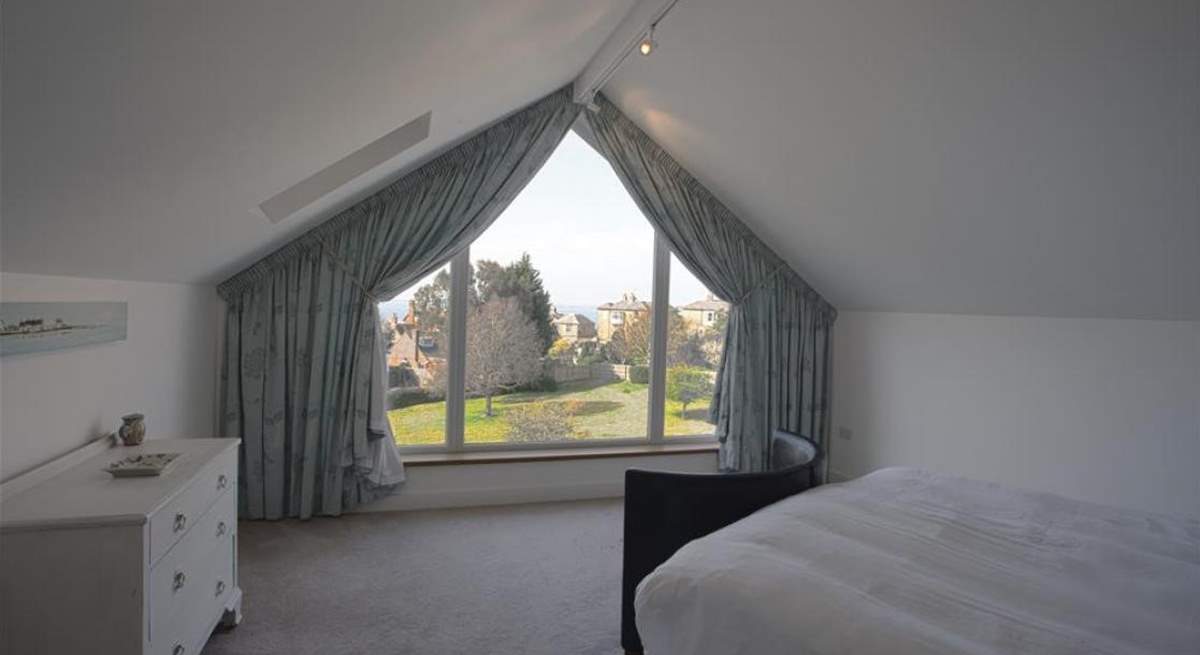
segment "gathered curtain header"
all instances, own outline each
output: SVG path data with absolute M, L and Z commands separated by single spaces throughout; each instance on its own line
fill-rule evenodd
M 463 166 L 495 143 L 497 134 L 527 130 L 529 108 L 514 113 L 437 156 L 274 251 L 256 263 L 218 285 L 218 294 L 230 303 L 248 288 L 261 281 L 303 251 L 328 245 L 329 240 L 357 221 L 366 220 L 378 211 L 378 206 L 390 204 L 416 186 L 443 178 L 452 170 Z M 804 297 L 817 303 L 823 318 L 830 323 L 836 320 L 837 310 L 783 259 L 668 153 L 601 94 L 595 99 L 605 127 L 620 132 L 624 142 L 636 144 L 639 155 L 649 158 L 703 204 L 725 228 L 726 236 L 735 237 L 756 253 L 760 271 L 752 288 L 738 294 L 724 293 L 729 302 L 736 304 L 772 277 L 782 276 L 797 288 Z M 572 102 L 571 87 L 567 86 L 545 97 L 534 105 L 543 113 L 578 112 L 580 107 Z M 654 215 L 643 207 L 644 214 Z
M 338 514 L 387 493 L 405 478 L 385 408 L 388 374 L 377 304 L 410 286 L 458 254 L 486 230 L 537 173 L 579 115 L 568 89 L 559 90 L 499 121 L 300 236 L 218 287 L 228 305 L 222 373 L 222 433 L 241 437 L 240 511 L 243 518 L 275 518 Z
M 728 471 L 760 471 L 770 468 L 772 455 L 769 437 L 778 428 L 802 434 L 823 446 L 828 443 L 830 404 L 831 327 L 837 311 L 707 189 L 604 97 L 598 97 L 599 111 L 585 114 L 592 141 L 608 160 L 627 191 L 670 246 L 676 257 L 696 278 L 732 304 L 710 413 L 720 445 L 720 469 Z
M 268 278 L 272 272 L 286 265 L 302 252 L 327 245 L 354 224 L 379 215 L 383 209 L 403 202 L 405 196 L 419 192 L 418 187 L 434 184 L 452 178 L 457 170 L 467 168 L 492 155 L 499 145 L 515 143 L 522 136 L 530 133 L 530 122 L 539 122 L 553 134 L 561 139 L 559 125 L 572 122 L 580 107 L 573 102 L 570 85 L 552 93 L 531 105 L 513 113 L 456 145 L 270 253 L 262 259 L 218 285 L 218 294 L 228 302 L 232 302 L 248 289 Z M 537 164 L 544 162 L 544 156 Z
M 784 260 L 667 152 L 601 94 L 595 98 L 599 111 L 587 117 L 593 136 L 602 142 L 602 150 L 624 180 L 627 188 L 644 213 L 661 229 L 668 232 L 668 239 L 676 253 L 691 269 L 697 259 L 711 259 L 713 252 L 745 247 L 749 252 L 728 257 L 724 263 L 748 268 L 738 279 L 749 286 L 719 290 L 725 299 L 736 306 L 776 277 L 781 277 L 795 287 L 799 294 L 816 305 L 823 320 L 830 324 L 836 320 L 837 310 Z M 655 194 L 641 193 L 631 180 L 648 173 L 650 168 L 659 176 Z M 662 203 L 669 190 L 663 187 L 666 181 L 679 189 L 670 200 L 677 204 L 675 211 Z M 672 238 L 673 227 L 682 222 L 690 222 L 693 229 L 686 234 L 682 231 Z M 703 251 L 694 258 L 688 256 L 688 249 Z M 667 214 L 675 215 L 675 220 L 664 220 Z M 700 276 L 707 281 L 719 276 Z M 677 211 L 685 205 L 689 211 Z

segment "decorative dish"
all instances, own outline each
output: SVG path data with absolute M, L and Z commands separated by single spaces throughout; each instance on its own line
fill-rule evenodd
M 150 454 L 132 455 L 110 463 L 104 470 L 116 477 L 134 477 L 157 476 L 169 470 L 174 464 L 179 455 L 178 453 L 152 453 Z

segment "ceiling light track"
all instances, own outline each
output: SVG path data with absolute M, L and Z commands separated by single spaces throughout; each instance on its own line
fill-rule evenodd
M 641 42 L 639 46 L 639 51 L 643 56 L 647 56 L 651 54 L 656 44 L 654 37 L 656 24 L 651 24 L 648 34 Z
M 635 5 L 576 79 L 574 85 L 574 100 L 595 110 L 594 97 L 615 74 L 631 53 L 636 52 L 648 57 L 656 48 L 655 31 L 660 22 L 675 6 L 680 0 L 644 0 Z

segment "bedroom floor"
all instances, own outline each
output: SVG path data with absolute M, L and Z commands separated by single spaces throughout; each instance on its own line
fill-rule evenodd
M 241 522 L 239 575 L 244 594 L 242 625 L 228 632 L 216 631 L 202 654 L 373 654 L 555 654 L 607 655 L 621 652 L 619 642 L 622 500 L 605 500 L 432 511 L 362 514 L 308 521 Z

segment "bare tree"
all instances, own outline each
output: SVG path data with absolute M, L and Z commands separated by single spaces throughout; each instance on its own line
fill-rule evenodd
M 627 313 L 624 321 L 613 333 L 611 339 L 607 345 L 608 352 L 613 361 L 621 364 L 640 365 L 648 365 L 650 352 L 652 323 L 651 319 L 652 309 L 645 317 L 633 312 Z
M 492 399 L 496 394 L 512 390 L 537 380 L 542 373 L 542 355 L 544 348 L 536 327 L 515 299 L 497 297 L 471 309 L 468 319 L 466 342 L 466 376 L 465 385 L 467 394 L 482 395 L 486 398 L 486 416 L 493 416 Z
M 608 351 L 612 360 L 622 364 L 645 365 L 649 363 L 652 339 L 652 322 L 653 308 L 644 315 L 630 313 L 623 324 L 615 330 L 608 345 Z M 667 361 L 668 366 L 685 365 L 700 365 L 706 361 L 699 336 L 690 333 L 682 317 L 676 309 L 671 307 L 668 314 Z

